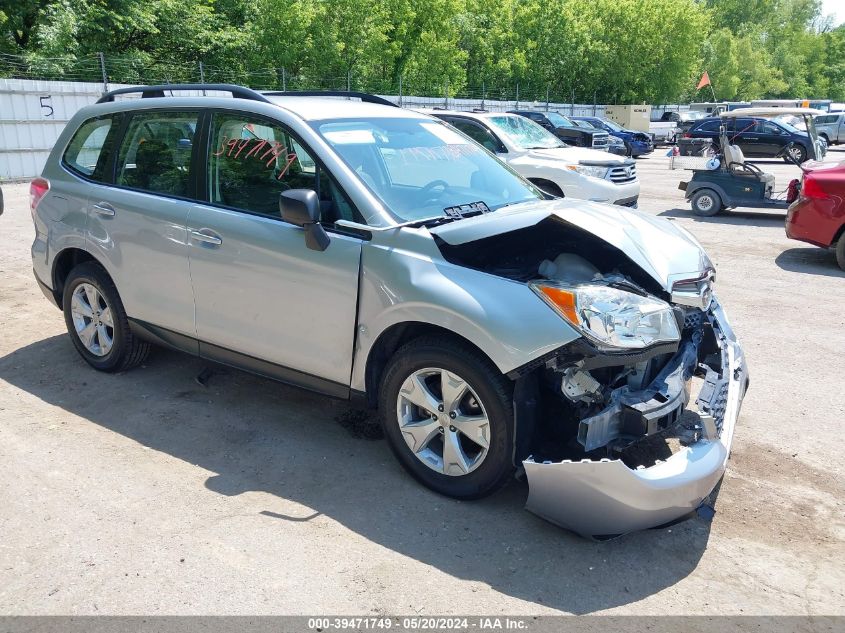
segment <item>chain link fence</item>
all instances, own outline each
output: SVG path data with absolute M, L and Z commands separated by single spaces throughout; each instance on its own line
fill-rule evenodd
M 471 81 L 461 86 L 450 86 L 449 82 L 426 84 L 410 81 L 403 77 L 388 80 L 359 76 L 352 72 L 342 76 L 320 77 L 305 73 L 294 73 L 284 67 L 248 70 L 209 66 L 200 61 L 192 63 L 174 63 L 98 53 L 83 57 L 43 57 L 0 54 L 0 78 L 103 83 L 104 92 L 113 84 L 228 83 L 243 85 L 259 90 L 319 90 L 358 91 L 386 96 L 405 107 L 436 107 L 469 109 L 504 110 L 517 108 L 554 109 L 566 114 L 603 115 L 604 105 L 594 103 L 573 104 L 576 92 L 569 90 L 571 98 L 567 103 L 554 100 L 555 92 L 551 86 L 526 81 L 506 84 Z

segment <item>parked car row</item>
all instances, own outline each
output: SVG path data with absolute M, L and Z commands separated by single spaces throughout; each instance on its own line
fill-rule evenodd
M 70 338 L 83 360 L 98 371 L 121 372 L 141 363 L 155 344 L 169 347 L 376 409 L 389 447 L 411 476 L 438 493 L 466 500 L 489 495 L 520 469 L 529 485 L 528 510 L 584 535 L 605 536 L 661 525 L 689 514 L 710 494 L 724 473 L 749 376 L 742 350 L 714 293 L 714 267 L 696 239 L 672 221 L 584 198 L 634 202 L 638 186 L 632 160 L 585 148 L 565 148 L 557 136 L 526 118 L 508 113 L 415 112 L 367 94 L 352 102 L 286 93 L 259 93 L 240 86 L 193 85 L 120 88 L 81 110 L 68 122 L 31 190 L 33 272 L 44 295 L 62 311 Z M 559 182 L 564 198 L 544 192 L 520 175 Z M 199 89 L 231 92 L 234 98 L 164 96 Z M 701 382 L 691 410 L 690 379 Z M 584 188 L 578 198 L 565 194 L 568 186 Z
M 781 119 L 775 119 L 748 117 L 737 117 L 724 120 L 726 130 L 732 144 L 739 147 L 745 156 L 755 158 L 768 158 L 779 157 L 788 146 L 789 158 L 783 157 L 786 162 L 793 160 L 801 163 L 808 159 L 811 140 L 806 130 L 801 130 Z M 708 117 L 696 121 L 684 135 L 685 138 L 706 138 L 711 140 L 714 145 L 718 145 L 722 120 L 717 117 Z
M 447 122 L 492 152 L 522 176 L 551 196 L 577 198 L 598 202 L 606 202 L 626 206 L 636 206 L 640 190 L 635 161 L 592 149 L 565 145 L 557 136 L 529 118 L 509 113 L 469 112 L 433 110 L 426 113 Z

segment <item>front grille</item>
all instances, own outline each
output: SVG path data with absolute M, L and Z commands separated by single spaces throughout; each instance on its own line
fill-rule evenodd
M 606 148 L 609 143 L 609 135 L 606 133 L 594 133 L 592 139 L 592 144 L 593 148 Z
M 637 177 L 636 166 L 633 164 L 610 167 L 607 175 L 607 179 L 616 184 L 622 184 L 634 181 Z

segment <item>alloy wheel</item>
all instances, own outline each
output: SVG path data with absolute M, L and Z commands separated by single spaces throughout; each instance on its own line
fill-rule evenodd
M 409 448 L 420 461 L 436 472 L 451 476 L 461 476 L 476 470 L 487 456 L 490 442 L 490 423 L 482 403 L 473 389 L 464 379 L 452 372 L 439 368 L 425 368 L 416 371 L 404 381 L 397 397 L 397 420 L 404 440 Z
M 107 355 L 113 347 L 114 341 L 114 327 L 111 309 L 102 293 L 94 285 L 87 283 L 82 283 L 74 289 L 71 299 L 71 315 L 76 333 L 85 348 L 92 354 L 99 357 Z

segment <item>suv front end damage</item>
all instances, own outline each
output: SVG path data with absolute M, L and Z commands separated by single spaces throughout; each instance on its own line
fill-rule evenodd
M 639 440 L 631 442 L 614 457 L 548 460 L 532 456 L 522 461 L 529 484 L 528 510 L 554 523 L 586 536 L 605 537 L 657 526 L 676 520 L 696 509 L 713 490 L 724 473 L 741 404 L 749 380 L 742 351 L 720 305 L 714 300 L 701 323 L 712 335 L 717 349 L 702 363 L 697 362 L 702 351 L 693 332 L 647 389 L 612 397 L 610 405 L 595 415 L 580 421 L 578 439 L 588 441 L 585 451 L 605 441 L 611 447 L 622 438 L 640 433 Z M 664 459 L 654 459 L 653 454 L 637 455 L 629 459 L 624 454 L 656 434 L 678 440 L 679 448 Z M 690 396 L 689 381 L 697 373 L 703 381 L 694 412 L 685 409 Z M 600 433 L 593 427 L 601 425 Z
M 638 212 L 598 205 L 582 215 L 585 206 L 563 208 L 561 212 L 479 236 L 469 224 L 437 232 L 438 244 L 447 261 L 526 284 L 579 336 L 507 373 L 514 382 L 515 429 L 514 464 L 524 469 L 529 487 L 527 509 L 552 522 L 586 536 L 607 537 L 669 523 L 693 512 L 714 489 L 726 468 L 735 424 L 749 379 L 742 350 L 713 292 L 713 266 L 693 237 L 678 227 Z

